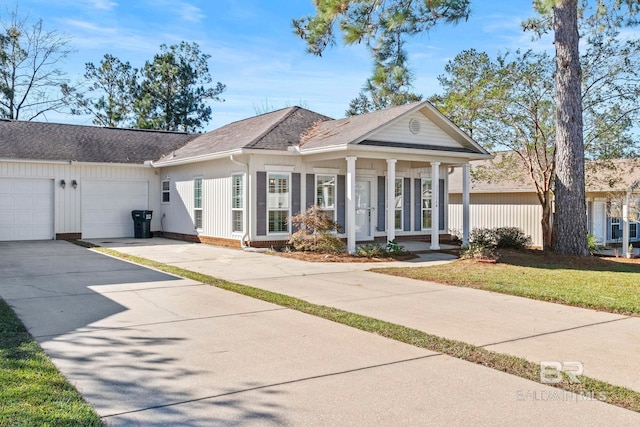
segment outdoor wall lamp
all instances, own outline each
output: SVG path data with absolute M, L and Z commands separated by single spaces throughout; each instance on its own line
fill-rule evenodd
M 74 179 L 71 184 L 74 189 L 76 189 L 78 185 L 77 181 Z
M 66 183 L 64 179 L 63 179 L 61 180 L 60 181 L 60 186 L 64 189 L 66 187 Z

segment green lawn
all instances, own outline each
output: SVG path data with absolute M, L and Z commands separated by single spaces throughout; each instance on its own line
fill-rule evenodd
M 372 270 L 381 273 L 458 286 L 471 287 L 519 296 L 618 313 L 636 315 L 640 314 L 640 264 L 637 260 L 591 257 L 584 258 L 552 255 L 532 250 L 530 251 L 503 251 L 497 264 L 489 264 L 471 260 L 461 260 L 451 263 L 437 266 L 414 268 L 382 268 Z
M 102 422 L 90 405 L 85 402 L 76 390 L 56 368 L 40 347 L 26 330 L 24 326 L 6 303 L 0 299 L 0 425 L 5 426 L 103 426 Z

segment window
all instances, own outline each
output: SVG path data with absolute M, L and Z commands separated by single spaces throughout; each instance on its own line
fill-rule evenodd
M 323 213 L 333 220 L 335 219 L 335 203 L 336 179 L 335 175 L 316 175 L 316 205 L 318 205 Z
M 622 238 L 622 232 L 620 224 L 620 218 L 611 218 L 611 239 L 615 240 L 618 239 Z
M 238 174 L 236 175 L 232 175 L 232 232 L 236 233 L 240 233 L 244 231 L 244 190 L 243 175 Z
M 637 225 L 639 224 L 635 222 L 630 222 L 629 225 L 629 237 L 634 239 L 638 237 L 637 233 L 638 229 Z
M 395 213 L 395 229 L 399 230 L 403 229 L 403 178 L 395 178 L 395 195 L 394 199 Z
M 289 175 L 280 173 L 270 173 L 267 180 L 268 184 L 267 209 L 268 213 L 268 232 L 273 233 L 288 233 L 289 201 L 290 197 L 289 192 Z
M 170 203 L 170 181 L 168 180 L 163 180 L 162 183 L 162 204 L 166 204 Z
M 422 179 L 422 229 L 430 229 L 432 226 L 432 184 L 430 179 Z
M 195 178 L 194 181 L 194 227 L 199 230 L 202 229 L 202 178 Z

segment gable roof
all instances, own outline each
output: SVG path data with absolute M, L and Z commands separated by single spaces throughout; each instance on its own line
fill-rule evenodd
M 168 157 L 161 159 L 157 164 L 172 162 L 229 152 L 245 148 L 275 150 L 286 151 L 290 146 L 299 145 L 302 135 L 315 123 L 333 119 L 300 107 L 295 106 L 271 112 L 228 124 L 222 127 L 204 134 L 200 135 Z
M 109 163 L 142 164 L 146 161 L 156 159 L 179 148 L 197 136 L 179 132 L 156 131 L 98 127 L 40 122 L 18 121 L 0 119 L 0 158 L 7 159 Z
M 300 150 L 301 152 L 312 151 L 344 146 L 353 143 L 359 143 L 363 145 L 384 146 L 395 148 L 433 149 L 443 151 L 453 151 L 484 154 L 488 156 L 488 152 L 443 115 L 429 101 L 420 101 L 347 118 L 319 123 L 304 136 Z M 399 144 L 392 141 L 376 141 L 369 138 L 375 138 L 376 132 L 394 123 L 404 117 L 418 111 L 423 114 L 446 133 L 450 137 L 462 146 L 458 148 L 411 144 Z

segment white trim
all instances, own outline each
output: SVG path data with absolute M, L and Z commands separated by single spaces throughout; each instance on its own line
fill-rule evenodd
M 396 159 L 387 159 L 387 171 L 388 175 L 386 181 L 386 195 L 387 201 L 386 224 L 387 242 L 391 241 L 395 239 L 395 230 L 396 232 L 395 223 L 395 186 L 396 176 L 395 169 L 397 161 Z
M 439 192 L 440 180 L 439 176 L 440 168 L 440 162 L 432 162 L 431 165 L 432 177 L 431 181 L 432 199 L 432 205 L 431 216 L 432 220 L 431 237 L 431 241 L 430 250 L 440 250 L 439 239 L 439 212 L 440 214 L 439 205 L 439 198 L 440 190 Z
M 340 173 L 341 169 L 337 168 L 326 168 L 314 167 L 313 170 L 314 174 L 331 175 L 336 175 Z
M 356 161 L 357 157 L 349 156 L 345 158 L 347 163 L 346 186 L 346 221 L 347 243 L 347 251 L 352 254 L 355 253 L 356 247 L 356 241 L 355 218 L 356 211 L 355 207 L 355 190 L 356 168 Z
M 355 171 L 357 176 L 366 176 L 375 177 L 377 173 L 377 170 L 375 169 L 356 169 Z
M 395 176 L 397 178 L 401 178 L 410 177 L 410 173 L 409 173 L 405 171 L 396 171 Z M 385 169 L 384 174 L 385 177 L 389 176 L 388 175 L 388 173 Z
M 264 165 L 263 169 L 267 172 L 285 172 L 290 173 L 294 171 L 295 170 L 295 166 L 287 165 Z
M 323 173 L 314 174 L 314 205 L 318 205 L 317 195 L 318 189 L 318 176 L 327 177 L 333 177 L 333 207 L 329 209 L 320 209 L 326 211 L 332 211 L 333 215 L 332 220 L 335 221 L 337 220 L 337 174 Z
M 463 247 L 469 247 L 470 227 L 470 167 L 468 163 L 463 165 L 463 191 L 462 195 L 463 209 L 463 230 L 462 243 Z
M 73 160 L 48 160 L 24 159 L 0 158 L 0 163 L 22 163 L 45 164 L 75 166 L 103 166 L 126 167 L 144 168 L 148 168 L 153 167 L 146 162 L 144 164 L 136 163 L 115 163 L 93 162 L 80 162 Z
M 203 208 L 204 204 L 204 181 L 203 176 L 194 176 L 192 181 L 193 183 L 192 193 L 193 201 L 193 220 L 194 230 L 199 231 L 203 231 L 204 219 L 204 212 Z M 200 180 L 201 190 L 200 201 L 201 207 L 196 209 L 195 205 L 195 199 L 196 201 L 195 194 L 195 184 L 196 180 Z M 201 211 L 201 216 L 200 220 L 201 222 L 200 227 L 197 227 L 196 222 L 196 211 Z
M 172 180 L 164 178 L 166 179 L 161 179 L 161 190 L 160 201 L 162 205 L 170 205 L 171 203 L 171 181 Z M 164 199 L 164 194 L 167 193 L 169 197 L 169 200 L 165 202 Z M 164 190 L 164 184 L 165 182 L 169 184 L 169 186 L 168 190 Z
M 292 195 L 291 191 L 292 177 L 291 173 L 286 171 L 267 171 L 266 178 L 266 236 L 278 236 L 289 235 L 291 230 L 291 221 L 290 221 L 292 205 Z M 286 209 L 270 209 L 269 204 L 269 178 L 271 174 L 278 175 L 287 175 L 287 184 L 288 196 L 286 212 L 287 212 L 287 231 L 269 231 L 269 212 L 272 211 L 284 212 Z
M 430 172 L 421 172 L 419 175 L 420 178 L 429 179 L 433 178 L 432 177 L 432 173 Z

